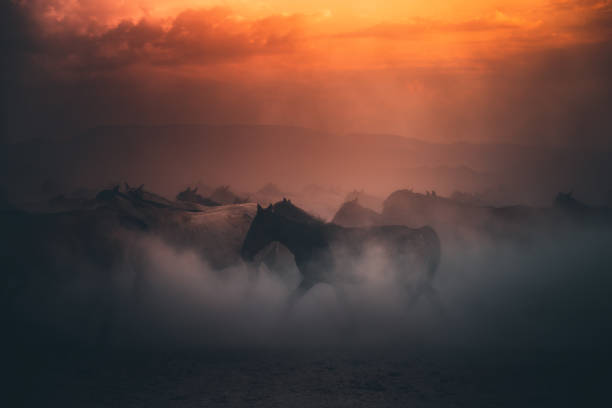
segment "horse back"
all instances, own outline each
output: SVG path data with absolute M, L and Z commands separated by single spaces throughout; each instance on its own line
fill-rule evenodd
M 350 228 L 341 227 L 334 225 L 328 232 L 327 237 L 330 244 L 343 245 L 361 251 L 365 249 L 369 246 L 381 246 L 389 249 L 400 248 L 422 245 L 428 246 L 435 243 L 437 239 L 437 235 L 434 230 L 429 227 L 417 228 L 411 228 L 399 225 L 393 225 L 377 226 L 361 228 L 360 227 Z

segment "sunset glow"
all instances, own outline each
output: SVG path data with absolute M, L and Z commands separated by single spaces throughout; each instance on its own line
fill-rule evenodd
M 26 83 L 40 81 L 72 89 L 62 94 L 77 93 L 94 82 L 107 84 L 87 92 L 102 92 L 105 114 L 94 108 L 80 116 L 79 130 L 101 123 L 157 122 L 290 124 L 344 133 L 358 131 L 387 132 L 434 140 L 513 140 L 521 143 L 572 144 L 579 138 L 576 128 L 593 127 L 588 145 L 602 145 L 600 135 L 610 128 L 602 123 L 601 101 L 609 96 L 606 69 L 612 35 L 612 3 L 608 0 L 464 1 L 407 2 L 398 0 L 345 2 L 341 1 L 162 1 L 92 1 L 28 0 L 12 2 L 13 8 L 26 26 L 10 29 L 24 42 L 11 59 Z M 144 101 L 169 98 L 181 103 L 155 113 Z M 139 98 L 128 118 L 123 109 L 108 108 L 132 97 Z M 52 121 L 68 121 L 62 112 L 48 113 Z M 567 112 L 583 112 L 582 118 L 568 117 Z M 127 96 L 118 95 L 128 87 L 133 88 Z M 72 100 L 86 97 L 74 94 Z
M 502 58 L 521 52 L 603 41 L 610 35 L 610 27 L 599 23 L 610 15 L 610 1 L 472 1 L 434 1 L 425 3 L 397 1 L 372 2 L 316 1 L 279 1 L 257 2 L 235 1 L 97 1 L 89 2 L 40 1 L 31 3 L 35 17 L 48 35 L 68 33 L 89 39 L 96 38 L 101 42 L 95 53 L 98 57 L 110 60 L 119 58 L 124 52 L 133 51 L 132 59 L 125 61 L 135 63 L 146 57 L 156 60 L 184 47 L 185 54 L 178 63 L 200 65 L 206 63 L 207 41 L 241 47 L 234 57 L 272 56 L 275 62 L 295 69 L 306 67 L 316 69 L 375 69 L 383 67 L 403 67 L 441 64 L 458 69 L 471 67 L 480 59 Z

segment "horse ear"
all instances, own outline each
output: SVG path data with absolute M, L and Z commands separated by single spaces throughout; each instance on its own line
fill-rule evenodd
M 196 187 L 193 189 L 193 193 L 196 193 L 198 189 L 198 187 Z
M 261 213 L 263 210 L 263 209 L 258 202 L 257 207 L 257 213 Z
M 267 208 L 268 211 L 272 211 L 273 209 L 273 208 L 272 204 L 269 204 L 269 206 Z
M 287 202 L 287 201 L 286 197 L 283 197 L 283 202 Z

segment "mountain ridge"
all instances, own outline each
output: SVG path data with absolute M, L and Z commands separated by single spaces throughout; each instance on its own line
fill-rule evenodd
M 386 195 L 394 189 L 412 187 L 422 191 L 433 189 L 448 196 L 453 190 L 472 191 L 503 189 L 512 202 L 547 202 L 559 191 L 576 189 L 576 193 L 591 202 L 597 202 L 599 193 L 611 189 L 600 175 L 612 172 L 612 154 L 608 152 L 579 151 L 493 143 L 477 144 L 462 142 L 447 144 L 388 134 L 353 133 L 343 135 L 294 126 L 256 125 L 169 124 L 165 125 L 108 125 L 92 128 L 80 136 L 58 140 L 32 140 L 10 145 L 6 144 L 0 153 L 2 175 L 0 185 L 25 184 L 38 187 L 47 178 L 59 180 L 70 186 L 91 186 L 123 180 L 146 185 L 171 196 L 199 179 L 211 184 L 228 184 L 244 191 L 254 191 L 270 181 L 282 185 L 342 185 L 348 190 L 358 188 Z

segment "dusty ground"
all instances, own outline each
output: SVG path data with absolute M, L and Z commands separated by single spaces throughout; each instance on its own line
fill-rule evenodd
M 13 385 L 11 389 L 14 403 L 6 406 L 49 407 L 384 407 L 610 407 L 609 389 L 612 373 L 603 355 L 555 353 L 528 355 L 452 351 L 436 352 L 363 350 L 235 350 L 164 352 L 111 352 L 105 353 L 64 351 L 49 353 L 28 354 L 27 358 L 14 354 Z

